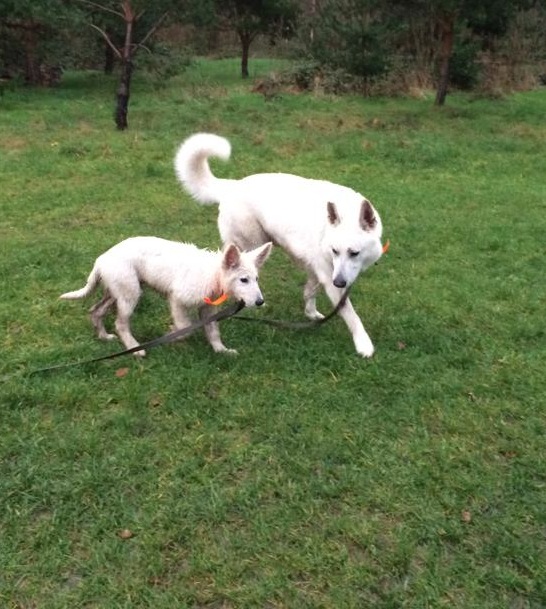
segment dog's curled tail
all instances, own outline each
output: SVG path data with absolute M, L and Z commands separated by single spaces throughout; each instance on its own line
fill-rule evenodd
M 208 161 L 208 157 L 215 157 L 225 160 L 229 159 L 231 152 L 231 146 L 228 140 L 215 134 L 199 133 L 190 137 L 182 143 L 176 154 L 174 164 L 177 177 L 185 188 L 199 203 L 206 204 L 218 203 L 219 197 L 218 187 L 219 183 L 224 181 L 217 178 L 211 172 Z
M 84 298 L 93 292 L 96 288 L 100 280 L 100 275 L 96 265 L 91 272 L 88 278 L 86 285 L 81 289 L 65 293 L 60 296 L 60 299 L 79 299 Z

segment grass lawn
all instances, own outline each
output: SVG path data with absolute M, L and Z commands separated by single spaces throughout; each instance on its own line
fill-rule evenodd
M 126 132 L 115 131 L 113 120 L 115 81 L 94 73 L 66 74 L 60 89 L 6 91 L 0 102 L 0 418 L 0 606 L 8 609 L 363 608 L 537 609 L 546 607 L 545 317 L 546 89 L 493 101 L 452 94 L 442 110 L 427 100 L 340 98 L 285 93 L 270 103 L 240 80 L 237 60 L 200 62 L 163 88 L 155 89 L 136 75 Z M 182 343 L 151 350 L 142 363 L 128 358 L 30 376 L 31 369 L 107 354 L 120 346 L 96 340 L 87 317 L 88 301 L 60 302 L 59 294 L 82 286 L 96 256 L 122 238 L 150 234 L 217 248 L 216 207 L 197 206 L 181 189 L 174 176 L 173 155 L 180 142 L 195 131 L 212 131 L 229 137 L 234 149 L 229 163 L 214 162 L 216 174 L 234 178 L 261 171 L 286 171 L 346 184 L 368 196 L 380 211 L 391 252 L 357 281 L 351 297 L 377 349 L 372 360 L 358 358 L 345 325 L 338 318 L 316 332 L 298 332 L 233 321 L 223 322 L 223 341 L 241 353 L 236 358 L 214 354 L 201 333 Z M 302 319 L 302 273 L 277 249 L 260 274 L 267 307 L 252 314 L 285 319 Z M 133 318 L 134 335 L 144 341 L 163 334 L 169 327 L 168 307 L 162 297 L 147 291 Z M 252 61 L 253 76 L 267 73 L 275 63 Z

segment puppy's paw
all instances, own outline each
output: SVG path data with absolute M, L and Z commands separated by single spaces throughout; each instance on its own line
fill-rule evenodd
M 225 348 L 222 352 L 231 356 L 236 356 L 238 355 L 238 351 L 235 349 Z
M 319 311 L 315 310 L 314 312 L 310 312 L 306 311 L 305 312 L 306 317 L 314 321 L 318 321 L 323 320 L 325 316 L 321 313 Z
M 140 350 L 133 353 L 134 356 L 140 358 L 145 357 L 146 353 L 146 351 L 144 350 Z
M 118 338 L 116 334 L 111 334 L 104 332 L 99 331 L 97 335 L 100 341 L 101 340 L 106 341 L 110 341 Z

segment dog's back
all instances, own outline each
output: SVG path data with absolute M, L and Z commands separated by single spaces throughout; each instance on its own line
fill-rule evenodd
M 137 277 L 139 282 L 147 284 L 164 295 L 176 290 L 188 303 L 199 303 L 203 284 L 210 281 L 217 270 L 219 262 L 219 253 L 199 248 L 193 244 L 173 241 L 151 236 L 149 237 L 135 237 L 127 239 L 114 246 L 97 259 L 97 264 L 103 282 L 109 284 L 119 283 L 122 277 Z

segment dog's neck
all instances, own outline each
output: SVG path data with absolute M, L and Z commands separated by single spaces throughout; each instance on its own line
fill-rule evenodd
M 216 300 L 217 299 L 226 293 L 225 288 L 222 281 L 222 273 L 220 269 L 215 275 L 211 283 L 208 287 L 208 290 L 205 296 L 212 300 Z

